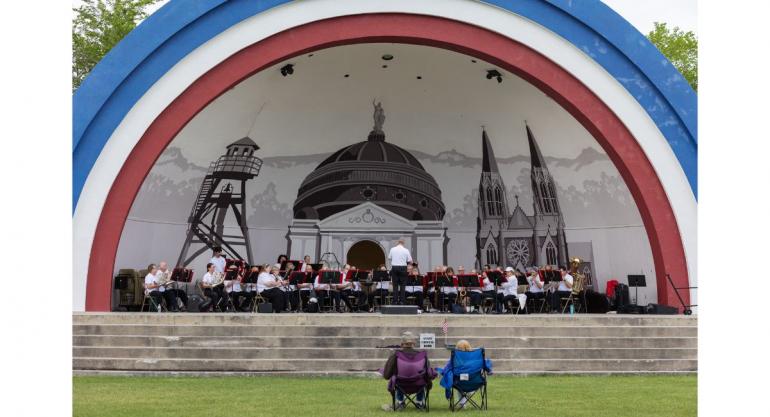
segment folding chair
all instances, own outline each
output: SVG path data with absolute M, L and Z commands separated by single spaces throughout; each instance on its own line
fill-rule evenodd
M 538 298 L 528 297 L 527 302 L 528 306 L 533 307 L 528 311 L 532 313 L 536 311 L 539 313 L 542 313 L 547 303 L 547 297 L 543 296 L 542 298 Z M 539 308 L 538 305 L 538 301 L 539 303 Z
M 157 310 L 158 306 L 153 298 L 149 294 L 144 294 L 144 296 L 140 310 L 140 312 L 144 312 L 145 305 L 148 307 L 148 312 L 152 312 Z M 161 299 L 160 306 L 162 311 L 169 311 L 165 305 L 165 301 L 162 296 Z
M 424 406 L 423 411 L 429 412 L 429 392 L 428 383 L 437 376 L 435 371 L 428 366 L 427 352 L 421 351 L 411 356 L 401 351 L 396 351 L 396 374 L 389 380 L 388 389 L 391 393 L 393 410 L 396 410 L 396 396 L 397 392 L 401 392 L 404 397 L 405 408 L 410 402 L 416 409 L 421 409 L 417 403 L 417 395 L 422 392 L 424 393 Z
M 560 300 L 561 303 L 563 303 L 562 313 L 564 313 L 569 305 L 577 306 L 574 309 L 576 313 L 580 312 L 581 307 L 586 306 L 585 293 L 584 288 L 584 275 L 580 275 L 576 277 L 571 291 L 569 297 L 565 298 L 563 296 Z M 578 302 L 576 305 L 576 300 Z
M 478 348 L 471 351 L 464 351 L 452 350 L 447 367 L 438 371 L 442 374 L 441 385 L 445 388 L 451 411 L 456 411 L 468 405 L 480 410 L 488 409 L 487 390 L 487 376 L 491 371 L 492 364 L 485 356 L 485 348 Z M 478 393 L 478 402 L 475 398 Z

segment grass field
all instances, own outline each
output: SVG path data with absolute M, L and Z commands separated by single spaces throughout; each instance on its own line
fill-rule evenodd
M 73 414 L 77 417 L 164 416 L 207 417 L 230 416 L 372 416 L 387 414 L 380 406 L 390 402 L 385 380 L 368 378 L 316 377 L 228 377 L 224 378 L 100 377 L 73 377 Z M 483 414 L 489 416 L 536 416 L 540 417 L 573 416 L 667 416 L 696 416 L 697 377 L 693 376 L 543 376 L 517 377 L 492 375 L 489 380 L 489 409 Z M 444 393 L 437 380 L 431 393 L 431 415 L 451 415 Z M 462 410 L 464 414 L 480 414 L 480 411 Z M 405 413 L 416 415 L 419 411 L 409 408 Z

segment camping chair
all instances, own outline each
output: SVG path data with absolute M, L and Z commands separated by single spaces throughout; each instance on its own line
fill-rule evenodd
M 387 390 L 391 392 L 393 410 L 396 410 L 396 396 L 397 390 L 403 394 L 405 406 L 410 402 L 414 407 L 420 409 L 417 405 L 417 394 L 424 391 L 424 411 L 429 412 L 429 391 L 428 382 L 436 377 L 436 373 L 432 368 L 428 367 L 427 352 L 423 351 L 417 353 L 411 357 L 401 351 L 396 351 L 396 374 L 390 379 Z
M 491 373 L 492 362 L 485 358 L 485 348 L 478 348 L 471 351 L 460 351 L 453 349 L 450 356 L 450 360 L 446 368 L 438 370 L 442 374 L 441 385 L 446 389 L 446 395 L 449 400 L 450 409 L 454 412 L 468 405 L 480 410 L 486 410 L 488 406 L 487 397 L 487 375 Z M 480 400 L 473 399 L 477 393 Z

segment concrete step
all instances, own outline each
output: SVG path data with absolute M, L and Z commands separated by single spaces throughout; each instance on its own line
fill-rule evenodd
M 462 315 L 432 314 L 410 315 L 383 315 L 376 313 L 339 314 L 335 313 L 313 314 L 294 313 L 286 314 L 213 313 L 73 313 L 73 324 L 156 324 L 179 325 L 216 325 L 225 324 L 282 326 L 287 325 L 300 325 L 342 327 L 375 327 L 385 325 L 391 325 L 395 322 L 402 326 L 440 327 L 445 319 L 450 327 L 456 326 L 465 327 L 507 326 L 509 325 L 542 327 L 547 326 L 584 325 L 639 326 L 645 325 L 666 326 L 686 326 L 697 327 L 697 317 L 678 315 L 673 316 L 655 315 L 580 314 L 571 316 L 567 315 Z
M 182 348 L 134 347 L 74 347 L 73 352 L 74 357 L 107 358 L 113 357 L 126 358 L 202 359 L 232 358 L 249 359 L 277 359 L 282 360 L 300 358 L 334 359 L 343 360 L 375 359 L 386 360 L 392 349 L 377 348 L 338 348 L 328 349 L 306 348 L 234 348 L 230 347 L 213 349 L 189 347 Z M 697 359 L 697 349 L 665 348 L 629 348 L 623 349 L 589 348 L 582 349 L 574 348 L 553 349 L 549 348 L 486 348 L 486 357 L 494 360 L 503 359 L 546 359 L 557 358 L 602 359 Z M 430 357 L 446 357 L 449 353 L 444 349 L 432 349 L 428 351 Z
M 359 327 L 338 327 L 302 325 L 184 325 L 146 324 L 87 324 L 73 326 L 73 335 L 126 335 L 205 336 L 281 336 L 285 337 L 306 336 L 324 336 L 328 337 L 357 336 L 399 335 L 404 331 L 408 330 L 414 333 L 440 333 L 440 327 L 395 326 Z M 568 337 L 603 337 L 607 336 L 624 337 L 696 337 L 698 328 L 690 326 L 595 326 L 581 325 L 536 327 L 508 325 L 492 327 L 449 327 L 449 336 L 461 335 L 465 337 L 490 336 L 531 337 L 555 336 Z
M 214 348 L 228 347 L 239 348 L 311 348 L 315 349 L 352 347 L 365 348 L 398 345 L 399 337 L 333 337 L 307 336 L 286 338 L 274 336 L 242 336 L 220 337 L 198 336 L 156 336 L 134 335 L 74 335 L 73 346 L 80 347 L 126 347 L 130 346 L 147 347 L 191 347 Z M 697 337 L 663 337 L 659 338 L 641 337 L 505 337 L 490 336 L 492 337 L 464 337 L 474 346 L 484 346 L 488 348 L 508 347 L 513 348 L 678 348 L 697 349 Z M 455 343 L 459 337 L 447 338 L 448 343 Z M 437 338 L 438 345 L 443 345 L 443 339 L 438 333 Z
M 168 371 L 173 372 L 185 371 L 222 372 L 310 372 L 314 373 L 375 371 L 385 365 L 382 359 L 340 360 L 336 359 L 299 359 L 285 360 L 263 359 L 184 359 L 146 358 L 142 359 L 128 358 L 93 358 L 73 357 L 73 369 L 78 370 Z M 496 359 L 493 366 L 496 373 L 577 372 L 613 373 L 618 372 L 697 372 L 697 360 L 689 359 L 503 359 Z M 447 356 L 435 358 L 431 363 L 434 367 L 443 365 L 447 361 Z
M 429 351 L 433 366 L 443 366 L 450 354 L 443 346 L 464 338 L 474 346 L 484 346 L 498 373 L 534 374 L 563 373 L 691 373 L 697 371 L 697 318 L 681 316 L 557 315 L 450 315 L 308 314 L 238 314 L 74 313 L 73 318 L 73 369 L 76 374 L 183 375 L 374 375 L 373 371 L 381 367 L 392 348 L 398 345 L 402 331 L 435 334 L 438 347 Z M 445 320 L 449 328 L 448 337 L 442 337 L 441 327 Z

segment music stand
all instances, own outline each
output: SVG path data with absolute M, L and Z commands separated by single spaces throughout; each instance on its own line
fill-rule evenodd
M 454 287 L 454 283 L 450 276 L 445 274 L 437 275 L 436 282 L 436 286 L 435 284 L 437 294 L 441 293 L 440 300 L 441 299 L 440 308 L 443 313 L 444 303 L 444 298 L 443 287 Z
M 468 288 L 480 288 L 481 286 L 479 276 L 472 274 L 466 274 L 457 276 L 458 280 L 458 286 Z
M 405 282 L 405 286 L 422 286 L 422 276 L 416 275 L 408 275 Z
M 250 271 L 248 275 L 244 278 L 244 283 L 247 284 L 256 284 L 258 280 L 258 277 L 260 273 L 257 271 Z
M 498 288 L 504 279 L 506 283 L 507 281 L 503 275 L 502 271 L 490 271 L 487 273 L 487 277 L 490 282 L 494 283 L 495 287 L 495 292 L 494 296 L 495 302 L 495 312 L 500 311 L 500 307 L 498 297 Z
M 638 287 L 646 287 L 646 280 L 645 275 L 627 275 L 628 283 L 628 287 L 635 287 L 635 300 L 634 305 L 638 305 Z
M 379 282 L 390 281 L 390 276 L 388 271 L 382 271 L 378 270 L 373 272 L 372 277 L 372 282 Z M 385 305 L 385 300 L 383 295 L 381 293 L 380 298 L 380 306 Z M 382 289 L 380 288 L 375 287 L 375 290 Z
M 365 281 L 368 279 L 369 273 L 371 271 L 365 270 L 355 270 L 353 275 L 352 276 L 351 281 L 358 282 Z
M 314 264 L 310 264 L 311 267 L 314 273 L 316 273 L 320 271 L 322 269 L 323 265 L 324 264 L 318 263 Z

